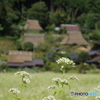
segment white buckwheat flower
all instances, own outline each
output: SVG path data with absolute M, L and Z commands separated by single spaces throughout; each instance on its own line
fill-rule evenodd
M 52 79 L 52 82 L 64 83 L 65 84 L 69 82 L 65 79 L 63 79 L 56 77 Z
M 100 96 L 96 96 L 95 99 L 100 100 Z
M 71 80 L 75 80 L 79 81 L 79 79 L 75 76 L 70 76 L 69 79 Z
M 72 67 L 75 67 L 75 63 L 71 60 L 69 58 L 61 57 L 63 58 L 60 58 L 56 61 L 58 64 L 63 63 L 69 64 L 74 66 Z
M 61 79 L 58 77 L 54 77 L 52 80 L 52 82 L 59 82 Z
M 50 95 L 51 96 L 45 97 L 41 100 L 56 100 L 55 97 Z
M 48 87 L 48 90 L 53 89 L 55 89 L 56 86 L 54 85 L 52 85 Z
M 62 71 L 64 68 L 63 64 L 60 69 Z
M 69 82 L 65 79 L 61 79 L 60 82 L 65 84 Z
M 20 91 L 18 89 L 14 88 L 10 88 L 8 92 L 10 92 L 14 94 L 20 94 Z
M 95 88 L 93 89 L 97 91 L 100 92 L 100 89 L 98 88 Z
M 99 86 L 96 87 L 99 88 L 100 88 L 100 84 Z
M 26 85 L 27 84 L 31 82 L 30 81 L 28 78 L 24 78 L 23 81 Z
M 16 77 L 21 76 L 26 76 L 30 78 L 31 78 L 31 75 L 25 71 L 21 71 L 17 72 L 14 74 Z

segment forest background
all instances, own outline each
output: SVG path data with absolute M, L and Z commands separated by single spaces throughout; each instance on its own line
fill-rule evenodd
M 55 61 L 55 59 L 56 59 L 62 56 L 62 55 L 58 53 L 49 48 L 53 48 L 51 47 L 54 46 L 58 47 L 58 44 L 54 43 L 53 40 L 50 40 L 54 37 L 51 35 L 56 33 L 61 35 L 67 33 L 63 30 L 58 31 L 60 32 L 55 32 L 54 28 L 60 26 L 60 24 L 74 24 L 78 25 L 84 29 L 81 29 L 81 30 L 85 39 L 90 43 L 94 44 L 93 50 L 94 49 L 100 49 L 100 0 L 0 0 L 0 60 L 7 61 L 8 57 L 8 54 L 9 50 L 27 50 L 23 47 L 21 47 L 22 37 L 22 36 L 25 32 L 24 28 L 27 19 L 34 19 L 38 20 L 40 24 L 43 29 L 43 31 L 38 33 L 42 34 L 42 32 L 45 32 L 47 35 L 47 42 L 46 42 L 40 46 L 34 49 L 38 52 L 37 53 L 37 57 L 43 58 L 47 63 L 48 61 L 47 65 L 51 64 L 49 62 L 51 58 L 47 56 L 49 52 L 53 51 L 54 53 L 55 54 L 51 57 L 54 58 L 51 60 Z M 74 52 L 74 48 L 71 44 L 71 46 L 66 46 L 67 50 L 68 50 L 67 53 L 72 52 Z M 47 70 L 51 70 L 50 69 L 52 65 L 53 67 L 52 62 L 50 67 L 47 67 Z M 39 52 L 46 53 L 42 55 L 38 55 L 40 53 Z M 66 54 L 65 57 L 68 57 L 68 54 Z M 86 57 L 82 58 L 85 59 L 86 59 Z

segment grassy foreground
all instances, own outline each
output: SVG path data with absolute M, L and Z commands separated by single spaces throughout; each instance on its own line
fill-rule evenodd
M 32 83 L 28 84 L 27 88 L 25 88 L 21 90 L 22 92 L 21 97 L 22 95 L 22 100 L 42 100 L 43 98 L 44 97 L 49 95 L 53 95 L 53 90 L 50 90 L 48 91 L 47 87 L 53 84 L 52 79 L 54 77 L 62 77 L 62 74 L 58 73 L 48 72 L 43 72 L 41 73 L 34 73 L 32 74 L 31 72 L 32 77 L 31 82 Z M 87 98 L 84 97 L 86 96 L 76 96 L 70 97 L 70 92 L 74 91 L 75 92 L 98 92 L 93 89 L 96 88 L 99 84 L 100 86 L 100 74 L 71 74 L 67 73 L 64 75 L 67 80 L 68 78 L 68 77 L 72 75 L 76 75 L 79 79 L 79 81 L 74 81 L 74 80 L 69 82 L 70 86 L 71 84 L 71 88 L 70 90 L 67 86 L 63 88 L 65 89 L 65 95 L 66 99 L 64 100 L 95 100 L 95 96 L 89 96 L 87 97 L 86 95 Z M 13 95 L 10 93 L 8 93 L 9 88 L 18 88 L 20 90 L 22 86 L 20 85 L 21 83 L 21 79 L 20 77 L 16 77 L 15 78 L 14 73 L 0 73 L 0 100 L 15 100 L 11 98 L 9 98 Z M 61 100 L 56 96 L 55 96 L 57 100 Z

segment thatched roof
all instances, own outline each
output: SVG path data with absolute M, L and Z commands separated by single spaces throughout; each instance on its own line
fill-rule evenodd
M 42 28 L 39 24 L 38 20 L 27 20 L 26 24 L 24 28 L 26 29 L 33 30 L 42 30 Z
M 84 47 L 79 47 L 75 50 L 78 51 L 88 52 L 88 49 Z
M 32 61 L 32 52 L 20 51 L 10 51 L 9 53 L 9 57 L 8 62 L 13 63 L 22 63 L 26 61 Z
M 28 42 L 30 42 L 34 44 L 34 47 L 36 47 L 39 43 L 44 42 L 45 38 L 45 35 L 43 34 L 24 34 L 24 39 L 23 43 Z
M 61 24 L 61 28 L 64 28 L 64 26 L 67 30 L 68 37 L 67 35 L 62 41 L 61 44 L 69 44 L 70 45 L 71 44 L 75 44 L 73 43 L 80 45 L 88 45 L 88 44 L 84 38 L 83 39 L 82 34 L 79 28 L 79 26 L 70 24 Z
M 62 44 L 66 44 L 68 37 L 69 36 L 65 36 L 65 38 L 59 43 Z
M 70 44 L 68 45 L 73 44 L 75 44 L 73 43 L 80 45 L 88 45 L 88 44 L 84 38 L 82 36 L 81 31 L 69 31 L 67 32 L 68 36 L 67 36 L 62 40 L 61 44 Z
M 62 28 L 66 28 L 68 32 L 69 31 L 79 31 L 79 26 L 70 24 L 61 24 L 60 27 Z

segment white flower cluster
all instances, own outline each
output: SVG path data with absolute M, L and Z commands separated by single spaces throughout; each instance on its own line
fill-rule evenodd
M 95 88 L 94 90 L 95 90 L 99 92 L 100 92 L 99 88 Z
M 96 96 L 95 99 L 100 100 L 100 96 Z
M 16 77 L 21 76 L 26 76 L 30 78 L 31 78 L 31 75 L 25 71 L 21 71 L 17 72 L 14 74 Z
M 10 88 L 8 92 L 10 92 L 14 94 L 20 94 L 20 91 L 18 89 L 14 88 Z
M 45 97 L 41 100 L 56 100 L 55 97 L 50 95 L 51 96 Z
M 63 63 L 70 64 L 68 65 L 73 65 L 73 67 L 75 67 L 75 63 L 71 60 L 68 58 L 63 57 L 61 58 L 60 58 L 56 61 L 58 64 Z
M 55 76 L 52 80 L 52 82 L 62 83 L 66 84 L 64 83 L 68 83 L 69 82 L 65 79 L 63 79 L 56 77 Z
M 99 92 L 100 92 L 100 85 L 95 88 L 93 89 L 95 90 Z
M 48 90 L 53 89 L 55 89 L 56 86 L 54 85 L 52 85 L 48 87 Z
M 100 85 L 95 88 L 93 89 L 95 90 L 99 92 L 100 92 Z M 100 100 L 100 96 L 99 95 L 95 97 L 95 99 Z
M 26 85 L 27 84 L 31 82 L 30 81 L 28 78 L 24 78 L 23 81 Z
M 70 76 L 69 79 L 71 80 L 75 80 L 79 81 L 79 79 L 75 76 Z
M 100 92 L 100 85 L 95 88 L 93 89 L 95 90 L 99 92 Z
M 64 68 L 63 64 L 60 69 L 62 71 Z
M 17 76 L 15 77 L 22 76 L 22 81 L 25 85 L 26 84 L 30 83 L 31 76 L 28 72 L 24 71 L 20 71 L 18 72 L 17 72 L 13 75 Z
M 54 77 L 52 80 L 52 82 L 59 82 L 61 79 L 58 77 Z
M 62 79 L 60 80 L 62 84 L 63 82 L 64 84 L 69 82 L 65 79 Z

